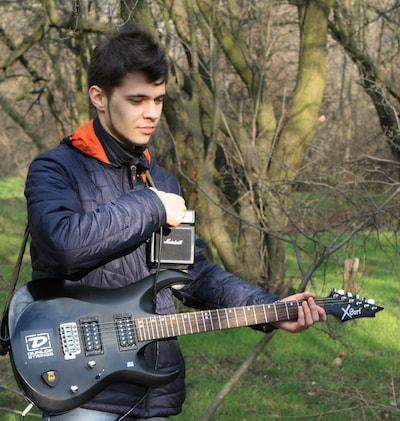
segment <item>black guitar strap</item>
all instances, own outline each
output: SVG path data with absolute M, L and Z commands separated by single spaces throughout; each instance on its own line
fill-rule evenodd
M 151 187 L 155 188 L 156 187 L 149 170 L 146 170 L 145 174 L 146 176 L 146 183 L 147 187 Z
M 10 341 L 8 325 L 8 312 L 11 300 L 14 294 L 22 264 L 22 262 L 28 240 L 30 232 L 28 223 L 25 230 L 23 239 L 18 257 L 12 275 L 9 289 L 8 294 L 2 316 L 0 328 L 0 355 L 6 355 L 10 350 Z

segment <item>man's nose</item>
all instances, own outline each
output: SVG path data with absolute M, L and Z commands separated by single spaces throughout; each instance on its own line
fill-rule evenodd
M 154 120 L 159 118 L 160 112 L 158 105 L 153 101 L 149 101 L 146 105 L 146 107 L 144 111 L 144 117 L 150 119 Z

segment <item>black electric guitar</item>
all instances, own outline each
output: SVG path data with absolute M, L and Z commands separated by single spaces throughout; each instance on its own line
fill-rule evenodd
M 185 272 L 167 270 L 159 273 L 158 277 L 150 276 L 132 285 L 116 289 L 104 289 L 85 287 L 69 281 L 32 281 L 22 286 L 16 291 L 10 306 L 9 321 L 11 345 L 11 360 L 17 381 L 28 398 L 42 410 L 54 414 L 64 412 L 80 406 L 92 398 L 108 385 L 117 382 L 126 382 L 151 386 L 161 385 L 174 379 L 179 372 L 162 372 L 153 370 L 145 363 L 143 355 L 144 347 L 152 341 L 182 335 L 287 320 L 296 319 L 301 301 L 281 301 L 276 303 L 165 315 L 154 314 L 152 302 L 154 291 L 191 281 Z M 315 300 L 325 310 L 343 322 L 363 317 L 374 317 L 375 313 L 383 309 L 372 302 L 332 290 L 328 297 Z

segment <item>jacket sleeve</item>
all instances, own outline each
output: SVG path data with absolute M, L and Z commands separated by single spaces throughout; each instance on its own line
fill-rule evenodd
M 187 306 L 199 309 L 223 308 L 276 302 L 278 298 L 277 294 L 268 293 L 262 288 L 252 285 L 232 274 L 223 270 L 219 265 L 208 263 L 201 250 L 204 246 L 203 241 L 197 237 L 196 244 L 196 255 L 194 268 L 188 271 L 193 280 L 191 283 L 181 289 L 173 292 Z
M 105 262 L 132 251 L 150 237 L 151 233 L 167 222 L 164 206 L 156 193 L 146 188 L 118 195 L 111 187 L 109 197 L 104 197 L 105 188 L 99 189 L 86 178 L 80 177 L 87 169 L 80 169 L 78 164 L 72 165 L 66 156 L 53 151 L 40 156 L 33 161 L 29 169 L 26 184 L 25 193 L 27 200 L 29 225 L 32 235 L 32 264 L 35 265 L 35 259 L 40 259 L 40 265 L 46 267 L 50 273 L 67 275 L 99 266 Z M 101 199 L 95 196 L 102 195 Z

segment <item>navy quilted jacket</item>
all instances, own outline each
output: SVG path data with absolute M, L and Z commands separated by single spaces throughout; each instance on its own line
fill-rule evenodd
M 146 262 L 146 242 L 154 231 L 166 223 L 165 209 L 157 194 L 148 188 L 142 180 L 135 178 L 131 168 L 148 167 L 155 184 L 159 190 L 181 194 L 177 179 L 153 161 L 144 158 L 144 150 L 126 163 L 111 159 L 104 146 L 107 136 L 96 118 L 62 141 L 58 147 L 36 157 L 30 166 L 26 183 L 25 193 L 27 200 L 29 224 L 32 236 L 31 250 L 33 279 L 46 278 L 68 278 L 88 285 L 105 288 L 114 288 L 127 285 L 152 273 Z M 276 301 L 277 297 L 224 271 L 218 266 L 207 263 L 201 252 L 204 247 L 203 242 L 197 237 L 195 264 L 189 272 L 194 281 L 175 294 L 187 305 L 202 309 L 228 307 Z M 148 365 L 162 371 L 180 370 L 180 375 L 173 381 L 163 386 L 151 389 L 132 414 L 136 417 L 168 416 L 179 414 L 185 397 L 184 374 L 184 363 L 176 338 L 156 342 L 147 346 L 145 355 Z M 84 407 L 123 414 L 138 403 L 146 393 L 146 388 L 129 384 L 116 384 L 106 388 Z M 171 289 L 165 289 L 157 295 L 157 309 L 159 313 L 174 313 L 174 308 Z

